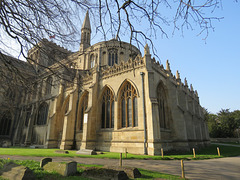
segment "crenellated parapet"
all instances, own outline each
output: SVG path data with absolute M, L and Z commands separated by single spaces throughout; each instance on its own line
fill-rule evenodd
M 122 61 L 121 62 L 120 64 L 115 64 L 112 66 L 102 66 L 100 69 L 100 71 L 102 78 L 106 78 L 122 74 L 145 66 L 145 64 L 143 59 L 144 58 L 139 55 L 138 54 L 134 60 L 131 58 L 127 61 L 126 62 Z

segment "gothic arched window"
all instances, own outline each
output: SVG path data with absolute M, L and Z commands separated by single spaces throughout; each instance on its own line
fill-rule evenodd
M 37 125 L 45 125 L 47 121 L 48 111 L 48 104 L 45 102 L 41 104 L 39 108 L 37 121 Z
M 84 115 L 86 110 L 88 106 L 88 93 L 85 93 L 81 99 L 80 108 L 80 115 L 79 113 L 80 117 L 80 121 L 78 127 L 79 130 L 83 130 Z
M 49 76 L 46 82 L 46 87 L 45 94 L 48 95 L 46 94 L 51 94 L 52 84 L 53 79 L 50 77 Z
M 135 88 L 128 82 L 126 82 L 120 92 L 120 111 L 121 127 L 134 127 L 138 126 L 138 119 L 137 94 Z
M 114 97 L 112 91 L 108 88 L 106 88 L 103 93 L 102 98 L 101 104 L 102 110 L 101 116 L 102 124 L 101 128 L 114 128 Z
M 93 53 L 90 57 L 90 68 L 93 68 L 95 64 L 94 54 Z
M 0 135 L 2 135 L 6 136 L 10 135 L 11 123 L 12 121 L 10 112 L 5 112 L 1 119 L 0 120 Z
M 160 128 L 169 128 L 168 124 L 167 109 L 167 100 L 165 91 L 163 87 L 162 83 L 160 83 L 157 88 L 157 93 L 158 109 L 160 125 Z
M 113 66 L 114 64 L 118 64 L 118 54 L 116 49 L 111 49 L 109 50 L 108 51 L 108 64 L 109 66 Z

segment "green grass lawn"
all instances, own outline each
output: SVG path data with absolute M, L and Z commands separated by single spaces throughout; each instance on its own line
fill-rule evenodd
M 196 158 L 193 158 L 192 152 L 165 152 L 164 155 L 164 159 L 160 156 L 138 155 L 128 153 L 127 156 L 128 159 L 145 159 L 164 160 L 174 160 L 183 159 L 187 160 L 196 159 L 205 159 L 218 158 L 217 151 L 217 147 L 221 148 L 220 149 L 221 157 L 237 156 L 240 155 L 240 147 L 223 146 L 219 145 L 214 145 L 214 144 L 206 148 L 200 149 L 196 149 Z M 103 154 L 93 155 L 80 155 L 76 154 L 76 150 L 69 150 L 69 154 L 61 154 L 55 153 L 55 149 L 38 149 L 24 148 L 14 147 L 12 148 L 0 148 L 0 155 L 12 155 L 29 156 L 50 157 L 59 157 L 57 156 L 66 157 L 80 157 L 101 158 L 105 158 L 118 159 L 119 157 L 119 153 L 109 152 L 104 152 Z M 123 158 L 125 158 L 125 154 L 123 154 Z
M 6 160 L 0 159 L 0 170 L 3 166 L 3 165 L 9 162 L 13 162 L 17 164 L 25 166 L 31 169 L 34 173 L 37 178 L 38 179 L 42 179 L 47 180 L 45 179 L 54 180 L 63 180 L 61 179 L 68 180 L 76 180 L 78 179 L 87 180 L 87 178 L 81 177 L 81 173 L 84 171 L 83 168 L 84 167 L 93 167 L 91 166 L 98 167 L 96 166 L 101 167 L 101 165 L 89 165 L 79 164 L 77 165 L 77 169 L 78 173 L 74 176 L 64 177 L 56 173 L 52 172 L 48 172 L 40 168 L 40 163 L 36 161 L 30 160 L 22 160 L 24 161 L 17 160 L 11 161 L 13 160 Z M 174 180 L 181 179 L 179 176 L 171 175 L 157 172 L 141 169 L 138 170 L 141 172 L 142 176 L 141 178 L 136 178 L 140 180 L 157 178 L 170 179 Z M 0 178 L 1 180 L 1 175 Z

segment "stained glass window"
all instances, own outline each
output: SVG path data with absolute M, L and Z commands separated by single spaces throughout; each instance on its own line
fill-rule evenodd
M 127 82 L 123 85 L 120 95 L 121 93 L 121 98 L 120 105 L 121 109 L 120 114 L 122 122 L 121 123 L 121 127 L 134 127 L 138 126 L 138 121 L 137 102 L 137 94 L 135 88 L 128 82 Z

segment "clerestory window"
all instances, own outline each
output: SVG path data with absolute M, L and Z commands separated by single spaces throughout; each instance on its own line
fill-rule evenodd
M 118 64 L 118 53 L 116 49 L 111 49 L 109 50 L 108 51 L 108 64 L 109 66 L 113 66 L 114 64 Z

